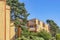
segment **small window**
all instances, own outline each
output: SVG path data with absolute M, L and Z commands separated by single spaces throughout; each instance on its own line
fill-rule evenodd
M 33 28 L 32 24 L 30 27 L 31 28 Z

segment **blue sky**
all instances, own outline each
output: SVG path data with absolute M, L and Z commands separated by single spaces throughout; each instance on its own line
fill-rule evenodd
M 25 4 L 25 6 L 27 10 L 30 14 L 31 15 L 27 18 L 29 19 L 36 18 L 45 22 L 47 19 L 51 19 L 54 20 L 60 27 L 60 0 L 20 0 L 20 2 L 24 2 Z

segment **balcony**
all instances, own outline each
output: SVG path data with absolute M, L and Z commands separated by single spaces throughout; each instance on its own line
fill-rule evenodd
M 29 28 L 30 31 L 35 31 L 35 28 Z

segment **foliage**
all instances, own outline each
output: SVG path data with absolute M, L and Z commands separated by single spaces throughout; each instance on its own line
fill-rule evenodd
M 55 36 L 59 28 L 59 26 L 52 20 L 48 20 L 46 21 L 49 25 L 51 34 L 53 35 L 51 36 Z
M 56 40 L 60 40 L 60 34 L 56 34 Z
M 58 33 L 60 33 L 60 27 L 57 32 Z
M 32 39 L 35 40 L 44 40 L 44 38 L 35 36 L 34 35 Z
M 24 39 L 28 40 L 26 39 L 31 40 L 29 39 L 34 40 L 49 40 L 51 37 L 50 33 L 49 33 L 45 31 L 38 32 L 34 33 L 36 32 L 31 32 L 27 30 L 26 29 L 28 28 L 24 27 L 23 26 L 21 35 L 20 40 L 22 36 L 22 39 Z
M 48 40 L 56 40 L 56 38 L 54 37 L 51 38 L 51 39 Z
M 25 36 L 29 34 L 27 34 L 28 32 L 26 32 L 26 29 L 24 30 L 23 26 L 26 26 L 27 23 L 27 18 L 29 16 L 29 13 L 27 11 L 25 7 L 25 4 L 24 3 L 19 2 L 19 0 L 6 0 L 7 3 L 5 3 L 10 6 L 10 9 L 11 9 L 10 14 L 11 14 L 11 21 L 14 20 L 15 27 L 20 27 L 23 30 L 21 34 L 24 35 L 24 36 L 21 37 L 24 38 Z M 25 32 L 25 34 L 23 34 L 23 31 Z M 26 35 L 25 35 L 26 34 Z M 24 39 L 25 40 L 25 39 Z M 27 40 L 27 39 L 26 40 Z
M 17 40 L 44 40 L 44 38 L 38 36 L 38 33 L 28 31 L 25 25 L 24 27 L 23 25 L 21 35 Z
M 11 20 L 14 20 L 15 21 L 15 25 L 17 26 L 22 23 L 18 20 L 21 19 L 22 19 L 24 26 L 27 22 L 27 18 L 29 14 L 28 13 L 25 8 L 25 4 L 20 2 L 18 1 L 20 0 L 7 0 L 7 5 L 9 5 L 11 10 Z
M 38 36 L 44 38 L 46 40 L 52 39 L 50 38 L 52 37 L 51 34 L 45 31 L 42 31 L 38 33 Z
M 38 37 L 32 36 L 32 39 L 28 38 L 30 37 L 27 38 L 23 36 L 17 39 L 18 40 L 44 40 L 42 37 Z

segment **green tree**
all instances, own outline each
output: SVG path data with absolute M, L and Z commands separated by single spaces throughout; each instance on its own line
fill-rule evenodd
M 38 36 L 38 33 L 28 31 L 26 27 L 23 26 L 22 29 L 21 36 L 16 40 L 44 40 L 44 38 Z
M 21 25 L 23 24 L 24 26 L 27 22 L 27 18 L 29 15 L 30 14 L 26 11 L 25 4 L 24 3 L 20 3 L 19 0 L 7 0 L 7 5 L 9 5 L 11 9 L 10 13 L 11 11 L 11 20 L 14 20 L 15 22 L 15 24 L 16 26 Z M 21 21 L 18 19 L 22 19 L 23 22 L 19 22 Z
M 56 40 L 60 40 L 60 34 L 56 34 Z
M 38 36 L 44 38 L 46 40 L 48 40 L 52 38 L 51 34 L 45 31 L 40 31 L 42 32 L 38 32 Z
M 48 20 L 46 21 L 49 25 L 50 31 L 53 37 L 54 36 L 55 36 L 59 28 L 59 26 L 52 20 Z
M 21 27 L 26 26 L 27 22 L 27 18 L 29 15 L 29 14 L 26 9 L 25 6 L 25 4 L 18 1 L 20 0 L 6 0 L 6 4 L 10 6 L 11 11 L 10 12 L 11 16 L 11 20 L 14 20 L 15 27 L 18 27 L 22 29 L 23 31 L 23 28 Z M 18 30 L 18 29 L 17 28 L 17 30 Z M 20 35 L 19 34 L 19 36 L 20 36 Z
M 58 33 L 60 33 L 60 26 L 57 32 Z

